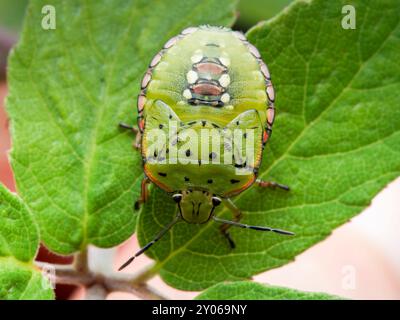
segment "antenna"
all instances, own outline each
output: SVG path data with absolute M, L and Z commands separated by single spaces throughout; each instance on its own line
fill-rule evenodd
M 160 231 L 153 240 L 148 243 L 123 264 L 118 270 L 119 271 L 123 270 L 125 268 L 130 264 L 131 264 L 134 259 L 143 253 L 147 250 L 156 242 L 164 236 L 169 230 L 174 225 L 180 220 L 180 215 L 178 214 L 171 222 Z
M 269 231 L 284 235 L 295 235 L 292 232 L 279 229 L 277 229 L 265 226 L 259 226 L 249 225 L 233 221 L 222 219 L 215 216 L 212 216 L 213 220 L 219 223 L 227 224 L 238 227 L 251 229 L 261 231 Z

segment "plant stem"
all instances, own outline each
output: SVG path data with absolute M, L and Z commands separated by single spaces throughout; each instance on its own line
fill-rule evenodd
M 148 279 L 155 275 L 151 267 L 144 270 L 137 275 L 133 275 L 112 273 L 103 274 L 93 272 L 87 268 L 86 254 L 78 254 L 74 263 L 70 265 L 52 264 L 40 262 L 35 262 L 39 268 L 48 270 L 51 269 L 55 270 L 56 283 L 61 284 L 70 284 L 78 286 L 83 286 L 87 289 L 85 299 L 89 300 L 94 299 L 105 299 L 108 293 L 118 291 L 127 292 L 133 294 L 139 298 L 151 300 L 163 300 L 168 299 L 146 284 Z
M 83 250 L 76 254 L 74 260 L 74 264 L 75 270 L 81 273 L 87 273 L 89 272 L 88 261 L 88 251 L 87 249 L 83 249 Z
M 49 270 L 54 269 L 56 278 L 56 283 L 61 284 L 69 284 L 79 286 L 89 286 L 95 282 L 95 277 L 90 273 L 85 273 L 77 271 L 73 265 L 52 264 L 43 262 L 36 261 L 35 264 L 41 269 Z

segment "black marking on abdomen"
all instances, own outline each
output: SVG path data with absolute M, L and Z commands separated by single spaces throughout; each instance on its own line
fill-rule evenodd
M 242 164 L 236 164 L 235 162 L 234 167 L 237 168 L 245 168 L 246 166 L 246 161 Z M 232 183 L 232 180 L 231 181 Z
M 219 107 L 225 106 L 224 105 L 224 103 L 220 100 L 207 100 L 196 98 L 191 98 L 187 100 L 190 105 L 197 105 L 201 104 L 210 106 Z

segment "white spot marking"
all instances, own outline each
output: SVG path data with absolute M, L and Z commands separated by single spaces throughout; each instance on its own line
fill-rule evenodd
M 219 78 L 219 82 L 222 87 L 227 88 L 230 83 L 230 78 L 228 74 L 224 74 Z
M 191 84 L 195 83 L 198 78 L 198 74 L 195 71 L 191 70 L 187 73 L 186 79 L 187 78 L 188 83 Z
M 183 96 L 187 99 L 188 99 L 192 98 L 192 95 L 190 90 L 189 89 L 185 89 L 183 92 Z
M 224 103 L 228 103 L 230 101 L 230 97 L 228 93 L 224 93 L 221 97 L 221 101 Z

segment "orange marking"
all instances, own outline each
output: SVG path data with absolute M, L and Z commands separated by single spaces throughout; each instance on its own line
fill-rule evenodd
M 269 137 L 269 136 L 266 130 L 263 132 L 263 143 L 266 143 Z
M 229 197 L 236 195 L 242 192 L 248 188 L 255 182 L 256 178 L 254 174 L 252 174 L 252 177 L 241 187 L 237 189 L 235 189 L 231 191 L 226 194 L 224 194 L 224 196 Z
M 172 192 L 173 190 L 168 187 L 164 184 L 160 182 L 159 178 L 155 177 L 149 169 L 147 164 L 145 164 L 144 167 L 144 172 L 147 177 L 154 183 L 162 189 L 166 191 L 167 192 Z
M 142 130 L 143 132 L 144 128 L 145 123 L 143 118 L 142 118 L 138 121 L 138 125 L 141 132 Z

